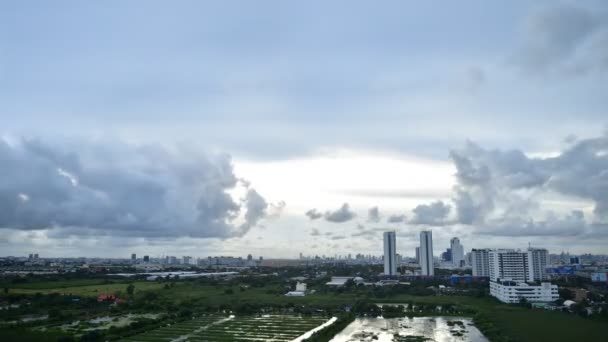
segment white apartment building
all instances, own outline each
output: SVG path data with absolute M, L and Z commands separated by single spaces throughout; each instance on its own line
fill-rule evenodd
M 546 249 L 538 248 L 529 248 L 527 253 L 528 255 L 529 266 L 529 270 L 528 281 L 540 281 L 549 280 L 549 276 L 545 270 L 549 262 L 549 254 Z
M 421 274 L 427 276 L 434 276 L 434 261 L 433 252 L 432 235 L 432 231 L 420 231 L 420 260 Z
M 455 267 L 459 267 L 464 266 L 464 249 L 458 237 L 455 237 L 450 240 L 451 255 L 452 257 L 452 262 Z
M 390 232 L 384 232 L 383 236 L 384 238 L 384 275 L 391 276 L 395 276 L 397 272 L 396 244 L 396 235 L 394 231 Z
M 529 302 L 552 302 L 558 300 L 559 298 L 557 285 L 546 282 L 541 283 L 541 285 L 531 285 L 524 282 L 520 283 L 512 281 L 490 281 L 490 294 L 505 303 L 518 303 L 523 299 Z
M 492 250 L 488 249 L 473 249 L 470 254 L 471 259 L 472 273 L 473 276 L 482 277 L 489 277 L 490 275 L 489 252 Z
M 520 283 L 528 282 L 529 271 L 528 253 L 509 249 L 500 249 L 498 250 L 493 250 L 489 251 L 489 273 L 490 279 L 493 283 L 498 280 L 508 280 Z

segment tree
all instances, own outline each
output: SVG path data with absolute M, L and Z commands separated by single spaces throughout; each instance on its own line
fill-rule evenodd
M 132 296 L 135 290 L 135 286 L 133 284 L 129 284 L 127 288 L 127 292 L 129 296 Z
M 561 286 L 558 290 L 559 296 L 565 300 L 573 300 L 574 298 L 575 297 L 573 292 L 567 288 L 561 288 Z
M 8 287 L 4 287 L 4 293 L 5 295 L 9 293 L 9 288 Z

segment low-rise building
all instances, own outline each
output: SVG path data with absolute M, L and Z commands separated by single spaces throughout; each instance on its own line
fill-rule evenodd
M 306 295 L 307 287 L 306 283 L 303 283 L 297 282 L 296 286 L 295 291 L 289 291 L 289 292 L 284 295 L 286 296 L 304 296 Z
M 331 276 L 331 281 L 326 283 L 327 286 L 339 286 L 337 287 L 343 286 L 345 285 L 347 281 L 353 279 L 354 277 L 335 276 Z
M 591 281 L 594 282 L 604 282 L 604 283 L 608 282 L 608 271 L 606 270 L 601 270 L 603 271 L 595 272 L 591 273 Z
M 523 299 L 529 302 L 552 302 L 558 300 L 559 298 L 557 285 L 546 282 L 541 283 L 541 285 L 533 285 L 523 282 L 505 281 L 500 280 L 490 282 L 490 294 L 505 303 L 519 303 Z

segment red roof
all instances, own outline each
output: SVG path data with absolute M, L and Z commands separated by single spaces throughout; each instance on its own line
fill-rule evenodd
M 100 294 L 97 298 L 98 302 L 108 301 L 112 301 L 116 300 L 116 296 L 112 294 Z

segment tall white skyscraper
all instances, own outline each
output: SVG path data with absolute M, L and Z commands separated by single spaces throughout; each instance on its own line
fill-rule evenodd
M 455 237 L 450 240 L 451 255 L 452 257 L 452 262 L 455 267 L 459 267 L 463 266 L 464 258 L 464 249 L 460 242 L 459 238 Z
M 490 249 L 473 249 L 471 252 L 471 257 L 472 275 L 480 277 L 490 277 L 489 255 Z
M 396 247 L 396 235 L 394 231 L 390 232 L 384 232 L 384 274 L 390 276 L 395 276 L 397 272 Z
M 517 250 L 499 249 L 501 250 L 491 250 L 489 253 L 490 280 L 495 282 L 499 279 L 504 280 L 509 280 L 520 283 L 528 281 L 529 275 L 529 268 L 528 253 Z
M 420 258 L 421 274 L 424 275 L 430 276 L 434 275 L 434 265 L 433 252 L 432 235 L 432 231 L 420 231 Z
M 529 268 L 528 281 L 540 281 L 549 280 L 549 276 L 545 270 L 549 262 L 549 254 L 546 249 L 538 248 L 529 248 L 527 252 L 528 256 Z

